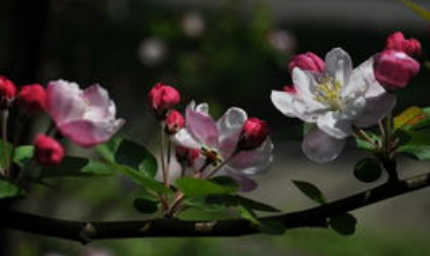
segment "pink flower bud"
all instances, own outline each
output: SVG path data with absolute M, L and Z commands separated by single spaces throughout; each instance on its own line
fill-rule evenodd
M 401 32 L 395 32 L 388 37 L 386 43 L 385 50 L 392 50 L 401 51 L 407 54 L 412 57 L 418 57 L 421 55 L 422 51 L 421 43 L 416 39 L 415 38 L 405 39 L 403 33 Z
M 180 95 L 178 91 L 174 88 L 168 85 L 165 85 L 161 83 L 157 83 L 150 91 L 148 97 L 148 102 L 149 106 L 153 109 L 159 119 L 164 120 L 166 117 L 168 110 L 180 102 Z
M 323 72 L 325 69 L 325 63 L 320 57 L 315 54 L 311 52 L 306 52 L 308 53 L 298 55 L 293 57 L 290 61 L 288 66 L 290 74 L 293 70 L 296 66 L 297 67 L 303 70 L 315 72 Z
M 388 90 L 393 90 L 405 87 L 409 82 L 418 72 L 420 68 L 420 64 L 415 60 L 403 52 L 391 50 L 386 50 L 379 54 L 376 58 L 374 64 L 374 69 L 376 80 Z
M 36 158 L 39 164 L 46 167 L 60 164 L 64 156 L 64 150 L 61 144 L 60 144 L 54 139 L 48 136 L 44 135 L 40 135 L 36 138 L 35 145 L 35 152 Z
M 172 135 L 176 134 L 179 130 L 183 128 L 185 123 L 185 120 L 181 113 L 175 110 L 171 110 L 168 115 L 165 124 L 166 122 L 166 132 L 168 135 Z
M 195 148 L 188 148 L 180 146 L 176 146 L 175 148 L 176 156 L 177 161 L 182 164 L 189 167 L 192 167 L 199 156 L 200 154 L 200 150 Z
M 17 90 L 15 84 L 4 76 L 0 76 L 0 108 L 3 109 L 7 109 L 14 98 Z
M 30 85 L 22 86 L 17 96 L 18 104 L 27 111 L 31 113 L 36 113 L 42 111 L 44 111 L 46 107 L 47 95 L 45 90 L 41 85 L 37 84 L 34 84 Z
M 254 149 L 260 147 L 267 138 L 269 133 L 269 129 L 267 123 L 257 118 L 250 118 L 246 120 L 246 121 L 242 129 L 241 135 L 240 137 L 238 146 L 239 150 L 249 150 Z
M 296 94 L 297 92 L 297 91 L 293 85 L 288 85 L 290 86 L 285 86 L 283 87 L 283 91 L 289 94 Z

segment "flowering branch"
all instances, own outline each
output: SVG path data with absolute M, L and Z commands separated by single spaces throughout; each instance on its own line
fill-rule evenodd
M 246 219 L 238 219 L 211 221 L 184 221 L 176 219 L 156 219 L 137 221 L 99 222 L 84 222 L 63 220 L 44 217 L 32 214 L 9 211 L 0 211 L 0 226 L 6 228 L 85 243 L 101 239 L 135 238 L 142 237 L 193 237 L 239 236 L 260 233 L 259 229 Z M 365 206 L 430 186 L 430 173 L 428 173 L 394 183 L 387 183 L 366 191 L 320 206 L 301 211 L 261 218 L 258 220 L 263 221 L 271 220 L 283 222 L 287 230 L 302 227 L 328 227 L 326 218 L 361 208 Z

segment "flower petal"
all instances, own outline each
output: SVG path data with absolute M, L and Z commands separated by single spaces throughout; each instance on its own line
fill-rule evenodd
M 313 161 L 319 163 L 325 163 L 336 159 L 343 149 L 346 143 L 346 139 L 337 139 L 327 134 L 318 128 L 313 128 L 305 137 L 302 143 L 302 149 L 306 156 Z
M 196 141 L 192 135 L 191 135 L 187 129 L 183 128 L 184 129 L 179 130 L 175 135 L 170 137 L 173 143 L 188 148 L 200 148 L 205 145 L 203 145 Z
M 250 192 L 254 190 L 258 187 L 258 183 L 254 180 L 248 177 L 242 175 L 238 175 L 234 173 L 228 172 L 229 176 L 233 179 L 239 184 L 240 190 L 242 192 Z
M 220 134 L 215 121 L 209 115 L 205 115 L 204 113 L 197 111 L 193 108 L 192 102 L 186 109 L 186 127 L 195 140 L 202 144 L 209 147 L 213 147 L 218 148 L 218 141 Z M 202 108 L 202 107 L 198 108 L 201 112 Z
M 365 109 L 364 110 L 357 120 L 354 121 L 354 124 L 359 127 L 369 127 L 374 125 L 378 123 L 382 119 L 388 115 L 393 109 L 396 103 L 396 96 L 392 94 L 385 93 L 378 97 L 375 97 L 367 100 Z
M 219 147 L 220 149 L 220 153 L 223 157 L 227 157 L 231 155 L 236 148 L 244 124 L 247 119 L 247 115 L 245 111 L 239 108 L 235 107 L 231 108 L 218 120 L 217 125 L 218 129 L 220 132 L 220 143 Z
M 326 73 L 330 77 L 334 78 L 338 81 L 344 86 L 344 85 L 348 84 L 352 71 L 352 62 L 350 56 L 345 51 L 340 48 L 335 48 L 328 52 L 325 58 L 326 66 Z
M 338 139 L 343 139 L 351 135 L 351 121 L 346 119 L 340 119 L 338 115 L 340 115 L 339 113 L 331 111 L 332 112 L 327 112 L 326 114 L 319 117 L 317 122 L 318 128 L 330 135 Z
M 272 91 L 271 94 L 271 98 L 272 102 L 279 111 L 285 115 L 290 117 L 294 117 L 296 116 L 294 112 L 294 101 L 295 97 L 294 94 L 284 92 L 280 91 Z

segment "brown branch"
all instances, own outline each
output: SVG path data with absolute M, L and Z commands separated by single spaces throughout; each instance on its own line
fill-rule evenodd
M 183 221 L 175 219 L 157 219 L 138 221 L 96 222 L 83 222 L 63 220 L 44 217 L 26 213 L 1 210 L 0 215 L 0 227 L 18 230 L 43 235 L 87 243 L 93 240 L 104 239 L 134 238 L 143 237 L 182 237 L 201 236 L 238 236 L 259 233 L 258 228 L 244 219 L 237 219 L 213 221 Z M 288 229 L 304 227 L 326 227 L 328 217 L 347 212 L 381 201 L 430 186 L 430 173 L 394 183 L 387 183 L 370 190 L 359 193 L 324 205 L 301 211 L 261 218 L 260 220 L 274 220 L 283 222 Z

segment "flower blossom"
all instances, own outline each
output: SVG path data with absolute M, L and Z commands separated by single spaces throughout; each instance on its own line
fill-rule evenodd
M 291 117 L 296 117 L 308 123 L 313 123 L 317 125 L 305 136 L 302 146 L 304 153 L 312 160 L 318 162 L 327 162 L 335 159 L 340 153 L 345 145 L 346 140 L 352 133 L 352 126 L 363 127 L 368 127 L 376 124 L 392 110 L 396 101 L 395 96 L 387 93 L 381 85 L 376 81 L 373 69 L 373 57 L 354 69 L 352 67 L 352 62 L 348 54 L 339 48 L 335 48 L 326 55 L 325 62 L 325 69 L 321 72 L 317 73 L 303 70 L 298 67 L 294 68 L 292 75 L 295 90 L 285 91 L 272 91 L 271 98 L 274 106 L 285 115 Z
M 258 147 L 247 150 L 241 150 L 238 146 L 245 124 L 248 119 L 246 112 L 239 108 L 231 108 L 216 122 L 209 114 L 207 104 L 201 104 L 197 105 L 192 101 L 186 109 L 185 120 L 185 127 L 178 132 L 172 139 L 178 145 L 189 148 L 198 148 L 203 156 L 212 163 L 217 164 L 226 161 L 226 163 L 220 171 L 228 174 L 240 184 L 243 191 L 249 191 L 255 189 L 257 185 L 250 177 L 254 176 L 263 172 L 267 169 L 272 160 L 272 153 L 273 145 L 269 137 L 265 137 Z
M 107 91 L 99 85 L 93 85 L 84 90 L 79 89 L 78 84 L 61 80 L 49 82 L 47 93 L 47 111 L 56 124 L 57 127 L 62 134 L 78 145 L 85 147 L 90 147 L 108 141 L 126 122 L 122 119 L 116 119 L 116 108 L 114 102 L 110 99 Z

